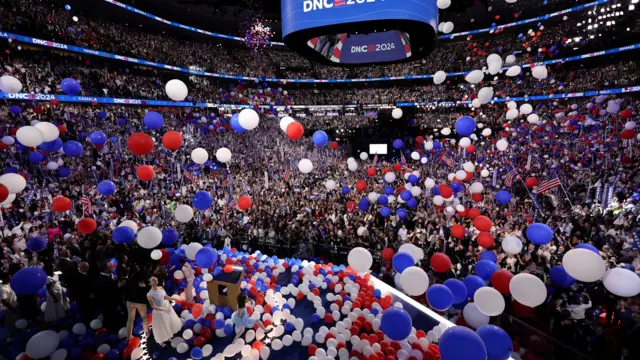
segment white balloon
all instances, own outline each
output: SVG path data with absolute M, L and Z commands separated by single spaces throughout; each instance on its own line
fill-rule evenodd
M 325 183 L 325 185 L 326 189 L 330 191 L 335 189 L 337 185 L 335 180 L 327 180 Z
M 17 93 L 21 91 L 22 89 L 22 85 L 20 81 L 16 78 L 12 76 L 6 75 L 0 77 L 0 91 L 9 94 Z
M 588 249 L 574 248 L 567 252 L 562 259 L 562 264 L 567 273 L 572 277 L 579 281 L 586 282 L 594 282 L 600 280 L 605 275 L 606 267 L 604 262 L 600 255 Z
M 430 189 L 434 188 L 435 186 L 435 181 L 433 179 L 429 178 L 426 178 L 424 182 L 425 188 Z
M 45 358 L 49 356 L 55 352 L 59 344 L 60 340 L 57 332 L 50 330 L 45 330 L 36 334 L 28 340 L 25 351 L 30 358 L 34 359 L 38 359 Z
M 489 176 L 490 174 L 490 173 L 487 169 L 483 169 L 481 172 L 481 176 L 485 178 Z
M 466 171 L 471 172 L 475 171 L 475 166 L 472 162 L 468 161 L 468 162 L 463 163 L 463 169 Z
M 57 126 L 49 122 L 38 122 L 34 127 L 41 131 L 43 134 L 43 139 L 45 142 L 49 142 L 55 140 L 59 137 L 59 130 Z
M 414 160 L 418 160 L 420 159 L 420 155 L 419 153 L 414 151 L 414 152 L 411 153 L 411 158 Z
M 608 291 L 617 296 L 624 297 L 633 297 L 640 293 L 640 277 L 630 270 L 622 268 L 613 268 L 606 272 L 603 278 L 603 284 Z
M 448 34 L 452 32 L 454 28 L 454 26 L 453 22 L 445 22 L 442 28 L 442 32 L 446 34 Z
M 177 352 L 180 354 L 186 353 L 189 349 L 189 345 L 187 343 L 183 342 L 177 346 Z
M 19 193 L 24 190 L 26 186 L 26 182 L 25 178 L 18 174 L 8 173 L 0 176 L 0 183 L 6 186 L 8 190 L 9 194 L 15 194 Z
M 526 103 L 520 106 L 520 113 L 526 115 L 530 114 L 533 110 L 533 108 L 530 104 Z
M 365 152 L 361 152 L 359 156 L 362 161 L 363 159 L 363 161 L 368 159 L 368 154 Z
M 443 205 L 444 201 L 444 198 L 442 196 L 438 195 L 437 195 L 433 197 L 433 201 L 434 205 L 439 206 Z
M 232 156 L 231 152 L 228 148 L 224 147 L 219 149 L 216 152 L 216 158 L 219 162 L 224 163 L 225 163 L 229 162 Z
M 173 277 L 178 280 L 180 280 L 184 279 L 185 275 L 184 274 L 181 270 L 178 270 L 174 272 Z
M 476 108 L 480 108 L 482 105 L 482 103 L 480 99 L 478 98 L 476 98 L 472 100 L 472 107 Z
M 425 271 L 420 268 L 415 266 L 411 266 L 403 271 L 401 274 L 400 281 L 402 285 L 403 290 L 409 295 L 414 296 L 421 296 L 426 292 L 429 285 L 429 278 Z
M 480 70 L 474 70 L 465 76 L 465 80 L 470 83 L 472 84 L 476 84 L 482 81 L 484 77 L 484 73 Z
M 203 165 L 207 160 L 208 160 L 209 156 L 206 150 L 202 148 L 195 148 L 191 153 L 191 159 L 197 164 Z
M 437 0 L 437 5 L 439 9 L 444 9 L 448 8 L 451 4 L 451 0 Z
M 280 121 L 279 125 L 282 131 L 285 132 L 289 124 L 293 123 L 295 120 L 292 118 L 288 116 L 284 116 Z
M 446 127 L 441 130 L 441 134 L 447 136 L 451 134 L 451 129 L 447 127 Z
M 90 322 L 90 328 L 94 330 L 100 329 L 102 326 L 102 321 L 99 319 L 95 319 Z
M 367 249 L 360 247 L 356 247 L 351 250 L 348 255 L 348 265 L 358 272 L 363 273 L 367 272 L 371 268 L 373 261 L 371 253 Z
M 156 260 L 160 260 L 162 257 L 162 252 L 159 250 L 153 250 L 150 255 L 151 259 Z
M 529 114 L 527 118 L 528 123 L 534 124 L 538 124 L 539 122 L 539 116 L 535 114 Z
M 425 149 L 428 150 L 432 150 L 433 148 L 433 142 L 431 141 L 426 141 L 424 144 Z
M 490 64 L 498 63 L 501 67 L 502 63 L 502 59 L 499 54 L 494 53 L 490 55 L 489 55 L 486 60 L 487 61 L 487 65 L 492 65 Z
M 370 192 L 367 197 L 370 203 L 376 202 L 380 195 L 375 192 Z
M 177 79 L 173 79 L 168 82 L 165 87 L 165 90 L 169 98 L 175 101 L 182 101 L 186 98 L 188 94 L 188 90 L 186 85 L 182 81 Z
M 400 119 L 402 117 L 403 113 L 402 109 L 400 108 L 394 108 L 392 111 L 392 117 L 395 119 Z
M 478 93 L 478 97 L 477 97 L 481 102 L 483 104 L 490 102 L 494 94 L 493 88 L 491 87 L 483 87 Z
M 213 350 L 213 348 L 211 344 L 207 344 L 202 347 L 203 357 L 205 357 L 205 358 L 211 355 Z
M 485 286 L 477 290 L 474 295 L 474 302 L 480 312 L 488 316 L 496 316 L 501 314 L 504 310 L 505 306 L 505 302 L 503 297 L 501 293 L 494 288 Z
M 528 273 L 519 273 L 512 278 L 509 284 L 509 289 L 513 298 L 522 304 L 531 307 L 535 307 L 544 303 L 547 295 L 547 290 L 543 282 L 537 277 Z
M 396 174 L 393 172 L 388 172 L 388 173 L 384 175 L 384 178 L 385 182 L 390 183 L 394 182 L 396 179 Z
M 126 220 L 122 222 L 118 226 L 118 227 L 125 226 L 130 227 L 136 234 L 138 231 L 138 226 L 134 221 L 130 220 Z
M 484 189 L 484 185 L 480 182 L 475 182 L 470 185 L 470 192 L 473 193 L 482 193 L 482 192 Z
M 464 137 L 460 139 L 459 144 L 460 147 L 465 148 L 469 147 L 471 145 L 471 141 L 468 137 Z
M 15 139 L 11 136 L 5 136 L 2 138 L 2 142 L 7 145 L 13 145 L 15 143 Z
M 532 70 L 532 76 L 540 80 L 544 79 L 547 77 L 548 73 L 546 66 L 542 65 L 537 65 L 539 66 L 535 66 Z
M 162 234 L 161 230 L 156 227 L 150 226 L 142 229 L 139 233 L 136 240 L 141 247 L 146 249 L 150 249 L 154 248 L 160 244 L 162 240 Z
M 482 131 L 482 135 L 486 137 L 490 136 L 492 132 L 492 130 L 488 128 L 486 128 Z
M 463 314 L 464 319 L 472 328 L 477 329 L 480 327 L 488 324 L 490 320 L 490 317 L 480 312 L 475 303 L 469 303 L 464 307 Z
M 238 116 L 238 121 L 241 127 L 247 130 L 252 130 L 256 128 L 259 124 L 259 115 L 255 110 L 251 109 L 243 109 Z
M 422 189 L 420 187 L 416 186 L 415 186 L 413 187 L 412 187 L 410 191 L 411 191 L 413 197 L 417 197 L 421 195 L 422 193 Z
M 455 177 L 459 180 L 464 180 L 466 178 L 467 174 L 464 170 L 460 170 L 456 171 Z
M 196 255 L 199 250 L 203 248 L 202 244 L 195 242 L 193 242 L 188 245 L 187 245 L 185 250 L 185 254 L 189 260 L 195 260 Z
M 510 120 L 514 119 L 518 117 L 519 113 L 517 109 L 509 109 L 506 114 L 506 119 Z
M 502 243 L 502 247 L 504 251 L 508 254 L 512 254 L 513 255 L 517 254 L 521 251 L 523 246 L 521 240 L 518 238 L 514 236 L 507 236 L 503 239 Z
M 516 59 L 515 55 L 508 55 L 505 60 L 505 63 L 509 65 L 514 63 L 516 60 Z
M 181 204 L 182 205 L 178 205 L 174 211 L 174 215 L 177 221 L 184 223 L 188 222 L 192 219 L 194 215 L 194 211 L 191 207 L 187 205 Z
M 56 162 L 51 162 L 47 163 L 47 169 L 52 171 L 57 170 L 59 166 L 58 165 Z
M 434 74 L 433 79 L 434 84 L 439 84 L 443 83 L 446 79 L 447 75 L 447 73 L 441 70 L 439 71 L 438 71 Z
M 514 101 L 509 101 L 507 104 L 507 108 L 510 109 L 516 109 L 517 107 L 517 103 Z
M 35 147 L 40 145 L 44 140 L 44 135 L 41 130 L 33 126 L 22 126 L 17 130 L 16 135 L 17 140 L 23 145 L 29 147 Z
M 408 253 L 413 256 L 414 262 L 415 264 L 423 259 L 424 259 L 424 251 L 420 248 L 410 243 L 404 243 L 398 250 L 398 252 L 403 252 Z
M 132 360 L 136 360 L 140 359 L 143 355 L 144 353 L 144 349 L 141 347 L 136 347 L 131 353 L 131 358 Z
M 517 65 L 514 65 L 509 68 L 505 74 L 506 76 L 513 77 L 518 76 L 521 72 L 521 67 Z
M 298 164 L 298 168 L 302 173 L 307 174 L 311 172 L 313 170 L 313 166 L 312 162 L 308 159 L 301 159 Z
M 53 360 L 65 360 L 67 357 L 68 353 L 66 349 L 62 348 L 57 350 L 51 355 L 50 359 Z
M 500 151 L 505 151 L 508 147 L 509 144 L 508 144 L 507 140 L 503 139 L 499 139 L 496 144 L 496 148 Z

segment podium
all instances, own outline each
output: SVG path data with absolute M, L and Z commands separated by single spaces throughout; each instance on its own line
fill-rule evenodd
M 241 288 L 240 285 L 244 276 L 244 269 L 240 266 L 233 266 L 233 271 L 229 273 L 221 272 L 218 276 L 214 276 L 212 281 L 207 282 L 207 291 L 208 289 L 210 304 L 218 306 L 225 306 L 229 307 L 233 310 L 237 310 L 237 300 L 238 296 L 241 292 Z

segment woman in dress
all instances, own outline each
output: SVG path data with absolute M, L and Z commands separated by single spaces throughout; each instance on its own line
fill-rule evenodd
M 150 278 L 151 289 L 147 295 L 148 300 L 153 310 L 152 314 L 153 322 L 152 330 L 155 341 L 162 346 L 166 346 L 165 342 L 169 341 L 182 327 L 182 323 L 169 302 L 172 299 L 166 295 L 166 293 L 162 287 L 158 287 L 158 280 L 155 276 Z
M 253 329 L 256 322 L 260 329 L 264 331 L 265 335 L 271 332 L 274 329 L 272 328 L 267 329 L 262 323 L 251 318 L 248 313 L 246 309 L 247 302 L 253 302 L 247 296 L 243 294 L 239 294 L 237 298 L 238 309 L 232 314 L 232 322 L 236 328 L 236 336 L 233 342 L 239 338 L 243 334 L 245 329 Z

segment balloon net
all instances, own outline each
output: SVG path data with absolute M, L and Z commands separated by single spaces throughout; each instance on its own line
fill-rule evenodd
M 259 19 L 254 19 L 249 25 L 249 26 L 245 33 L 245 42 L 246 46 L 254 51 L 258 51 L 264 48 L 268 45 L 271 40 L 273 36 L 273 32 L 271 28 L 265 24 Z

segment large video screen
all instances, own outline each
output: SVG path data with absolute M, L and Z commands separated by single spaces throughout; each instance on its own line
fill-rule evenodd
M 376 154 L 381 155 L 386 155 L 387 153 L 387 144 L 370 144 L 369 150 L 369 154 L 374 155 Z

